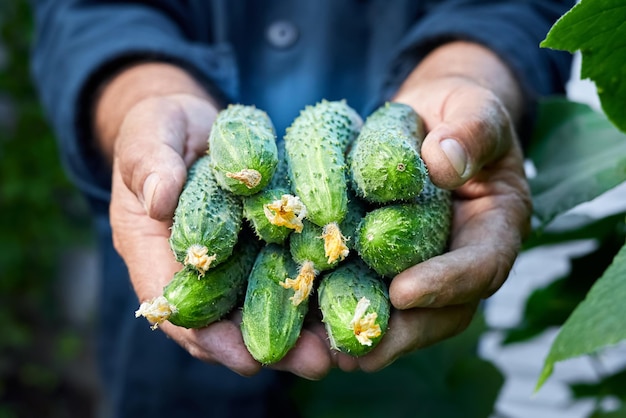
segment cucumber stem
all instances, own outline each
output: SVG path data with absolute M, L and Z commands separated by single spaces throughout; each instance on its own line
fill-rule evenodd
M 236 173 L 228 172 L 227 171 L 226 176 L 242 183 L 249 189 L 251 189 L 259 185 L 262 179 L 262 175 L 259 171 L 252 169 L 243 169 Z

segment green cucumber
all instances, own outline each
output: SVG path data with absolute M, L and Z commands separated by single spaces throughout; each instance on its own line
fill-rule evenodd
M 285 224 L 276 224 L 271 221 L 276 217 L 272 213 L 268 219 L 268 208 L 273 202 L 280 201 L 282 197 L 290 194 L 290 189 L 277 187 L 266 189 L 254 195 L 245 197 L 243 201 L 243 214 L 250 224 L 259 238 L 268 243 L 283 244 L 293 230 Z
M 283 145 L 279 149 L 279 163 L 270 184 L 260 192 L 243 198 L 243 214 L 256 233 L 259 238 L 268 243 L 283 244 L 293 229 L 300 230 L 306 212 L 305 208 L 291 193 L 288 175 L 287 163 L 285 157 Z M 285 212 L 284 208 L 291 202 L 291 212 Z
M 244 196 L 255 194 L 265 188 L 272 178 L 278 163 L 278 156 L 275 131 L 272 121 L 265 112 L 255 107 L 238 104 L 232 104 L 219 112 L 210 132 L 208 143 L 216 178 L 221 187 L 237 195 Z
M 421 143 L 424 137 L 424 126 L 422 120 L 410 106 L 399 103 L 389 102 L 379 108 L 367 118 L 359 135 L 349 153 L 349 171 L 354 189 L 359 196 L 373 203 L 386 203 L 402 200 L 409 200 L 419 195 L 422 189 L 428 173 L 420 154 Z
M 284 141 L 280 141 L 277 143 L 278 155 L 278 163 L 274 174 L 267 187 L 270 188 L 290 188 L 291 186 L 289 176 L 289 169 L 286 154 L 285 145 Z
M 200 328 L 208 325 L 220 319 L 233 310 L 240 301 L 245 291 L 247 279 L 254 263 L 260 247 L 258 241 L 253 239 L 245 239 L 238 243 L 234 254 L 225 261 L 202 276 L 194 269 L 186 267 L 175 273 L 172 279 L 163 289 L 162 295 L 154 299 L 143 302 L 135 313 L 136 317 L 144 316 L 152 325 L 153 330 L 166 320 L 175 325 L 187 328 Z
M 347 170 L 345 156 L 349 144 L 356 138 L 362 124 L 360 116 L 343 101 L 328 101 L 324 100 L 313 106 L 306 106 L 287 129 L 284 139 L 293 193 L 306 205 L 307 219 L 323 228 L 326 245 L 326 255 L 330 262 L 342 258 L 346 251 L 345 239 L 338 225 L 346 215 L 348 198 Z
M 387 285 L 374 271 L 369 268 L 358 258 L 352 258 L 322 277 L 318 289 L 318 300 L 324 323 L 332 348 L 353 356 L 361 356 L 366 354 L 376 347 L 383 337 L 387 330 L 391 307 Z
M 356 237 L 356 249 L 361 258 L 372 268 L 382 276 L 389 278 L 410 267 L 442 253 L 446 250 L 450 233 L 452 218 L 452 207 L 451 192 L 438 188 L 427 179 L 425 188 L 419 196 L 410 203 L 399 203 L 382 206 L 367 213 L 357 228 Z
M 308 308 L 306 303 L 295 305 L 290 300 L 293 296 L 293 292 L 283 287 L 285 281 L 295 274 L 296 267 L 286 247 L 274 244 L 267 244 L 259 253 L 249 277 L 242 313 L 241 329 L 245 345 L 252 356 L 262 364 L 273 364 L 283 358 L 296 343 L 299 337 Z
M 170 245 L 177 261 L 197 269 L 202 274 L 212 267 L 226 260 L 232 253 L 243 223 L 242 206 L 240 199 L 218 186 L 211 167 L 211 156 L 205 155 L 196 161 L 189 170 L 187 181 L 179 198 L 175 212 L 169 240 Z
M 306 283 L 313 282 L 319 273 L 324 272 L 336 267 L 341 261 L 338 259 L 329 264 L 325 251 L 323 238 L 323 228 L 309 221 L 304 220 L 302 232 L 290 235 L 289 246 L 292 257 L 299 266 L 298 274 L 294 280 L 290 282 L 296 287 L 300 287 L 299 283 Z M 356 198 L 351 198 L 348 203 L 348 211 L 343 221 L 339 224 L 341 229 L 346 235 L 346 246 L 350 249 L 354 249 L 354 235 L 357 227 L 361 219 L 365 214 L 365 208 L 362 202 Z M 294 299 L 294 303 L 300 303 L 304 301 L 308 298 L 309 294 L 301 294 L 302 297 Z

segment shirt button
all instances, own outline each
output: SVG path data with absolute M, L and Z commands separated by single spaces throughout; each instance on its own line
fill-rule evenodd
M 271 24 L 268 28 L 266 34 L 267 41 L 273 46 L 277 48 L 284 49 L 293 45 L 297 40 L 299 35 L 298 30 L 295 25 L 287 21 L 278 21 Z

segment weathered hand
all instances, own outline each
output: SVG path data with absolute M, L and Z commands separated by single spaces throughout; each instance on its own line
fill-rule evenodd
M 114 149 L 112 198 L 110 212 L 115 247 L 128 267 L 132 283 L 140 302 L 160 296 L 164 286 L 181 267 L 175 260 L 168 242 L 173 213 L 186 178 L 187 170 L 196 159 L 206 151 L 208 136 L 217 111 L 209 102 L 192 95 L 176 94 L 142 100 L 130 109 L 120 127 Z M 205 328 L 193 330 L 175 326 L 166 321 L 158 327 L 193 356 L 206 362 L 219 363 L 242 375 L 253 375 L 261 369 L 261 365 L 253 359 L 244 345 L 240 329 L 240 313 L 236 310 L 232 315 Z M 290 355 L 274 367 L 315 380 L 326 374 L 331 366 L 330 353 L 325 340 L 313 332 L 305 330 Z
M 425 122 L 428 133 L 422 146 L 422 154 L 434 183 L 441 187 L 454 190 L 454 214 L 449 251 L 399 273 L 390 283 L 390 295 L 394 310 L 390 320 L 388 333 L 375 350 L 357 361 L 362 370 L 374 371 L 384 367 L 402 355 L 458 334 L 468 326 L 481 300 L 490 296 L 504 283 L 517 255 L 523 238 L 529 227 L 531 203 L 523 165 L 523 158 L 511 118 L 503 103 L 491 90 L 465 77 L 453 75 L 434 80 L 399 96 L 395 100 L 412 105 Z

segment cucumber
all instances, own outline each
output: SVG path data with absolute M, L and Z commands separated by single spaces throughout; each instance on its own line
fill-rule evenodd
M 294 222 L 299 221 L 301 223 L 303 216 L 307 212 L 291 212 L 290 221 L 279 222 L 275 211 L 270 210 L 270 207 L 275 208 L 279 207 L 282 197 L 289 200 L 290 193 L 290 189 L 283 187 L 264 189 L 264 190 L 254 195 L 245 197 L 243 201 L 243 214 L 250 224 L 259 238 L 268 243 L 273 243 L 280 244 L 284 243 L 292 231 L 301 228 Z
M 163 289 L 162 295 L 154 299 L 143 302 L 135 313 L 136 317 L 144 316 L 152 325 L 153 330 L 166 320 L 175 325 L 187 328 L 200 328 L 208 325 L 220 319 L 233 310 L 241 299 L 246 289 L 246 282 L 260 248 L 259 241 L 252 239 L 245 239 L 238 243 L 234 254 L 225 261 L 202 276 L 195 269 L 184 267 L 174 275 L 172 279 Z
M 356 233 L 356 248 L 359 255 L 367 264 L 383 277 L 389 278 L 410 267 L 442 253 L 446 250 L 452 221 L 452 206 L 451 193 L 446 190 L 440 189 L 427 180 L 424 190 L 413 202 L 391 204 L 380 207 L 367 213 L 358 226 Z
M 298 274 L 295 279 L 291 279 L 287 281 L 287 285 L 297 288 L 303 287 L 302 283 L 313 283 L 318 274 L 329 270 L 335 267 L 340 263 L 339 259 L 329 263 L 325 252 L 323 236 L 323 228 L 316 225 L 309 221 L 304 220 L 302 232 L 298 234 L 291 234 L 289 242 L 290 252 L 294 260 L 299 266 Z M 353 249 L 354 235 L 357 227 L 361 219 L 365 214 L 365 207 L 357 198 L 351 198 L 348 203 L 348 211 L 346 216 L 340 224 L 340 228 L 346 235 L 346 245 L 349 249 Z M 309 293 L 304 293 L 292 301 L 295 303 L 300 303 L 308 299 Z
M 278 155 L 278 163 L 276 169 L 272 178 L 269 183 L 268 188 L 286 188 L 290 189 L 291 187 L 289 176 L 289 169 L 286 154 L 284 141 L 280 141 L 277 143 Z
M 215 172 L 215 176 L 220 186 L 234 194 L 242 196 L 252 195 L 262 190 L 271 180 L 278 164 L 278 155 L 275 130 L 272 121 L 265 112 L 255 107 L 238 104 L 232 104 L 219 112 L 213 125 L 208 139 L 209 151 L 212 157 L 212 165 Z
M 301 201 L 291 194 L 288 172 L 287 162 L 285 158 L 284 142 L 280 142 L 278 150 L 279 154 L 279 162 L 275 173 L 268 186 L 256 195 L 243 197 L 243 206 L 244 216 L 252 226 L 258 237 L 268 243 L 282 244 L 294 229 L 299 233 L 302 228 L 302 222 L 306 214 L 306 208 Z
M 349 171 L 354 189 L 359 196 L 373 203 L 386 203 L 402 200 L 409 200 L 419 195 L 428 174 L 426 166 L 420 155 L 420 150 L 424 135 L 424 126 L 422 120 L 410 106 L 399 103 L 389 102 L 380 107 L 367 118 L 359 135 L 349 153 Z
M 324 228 L 326 254 L 329 264 L 344 257 L 346 252 L 345 238 L 341 232 L 339 224 L 347 214 L 348 189 L 345 153 L 350 143 L 356 138 L 362 124 L 360 116 L 343 101 L 328 101 L 324 100 L 312 106 L 306 106 L 287 129 L 284 139 L 293 193 L 305 204 L 308 219 L 315 224 Z
M 175 212 L 169 240 L 170 246 L 177 260 L 187 266 L 193 267 L 203 274 L 210 268 L 226 260 L 232 253 L 237 240 L 243 222 L 242 203 L 237 197 L 219 187 L 211 167 L 211 156 L 205 155 L 196 161 L 189 170 L 187 181 L 179 198 Z
M 332 271 L 322 276 L 318 289 L 318 300 L 324 323 L 332 348 L 353 356 L 361 356 L 366 354 L 376 347 L 386 333 L 391 309 L 387 285 L 374 271 L 369 268 L 358 258 L 351 258 Z
M 262 364 L 273 364 L 282 359 L 295 344 L 300 334 L 308 307 L 306 303 L 295 305 L 290 302 L 294 293 L 286 289 L 281 284 L 296 272 L 296 267 L 286 247 L 274 244 L 268 244 L 263 247 L 258 255 L 248 279 L 248 283 L 242 311 L 241 329 L 245 345 L 252 356 Z

